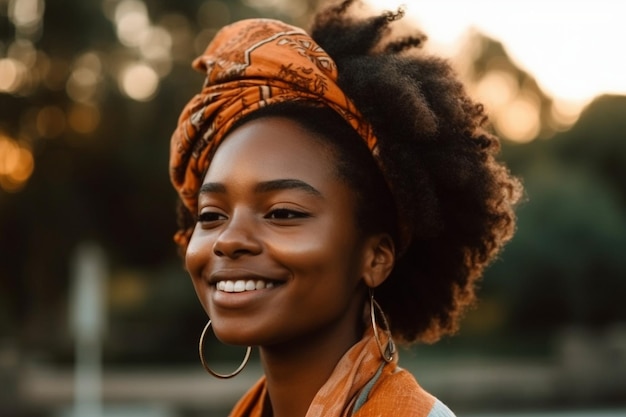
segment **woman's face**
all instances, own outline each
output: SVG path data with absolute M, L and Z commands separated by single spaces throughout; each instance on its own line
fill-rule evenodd
M 216 152 L 199 193 L 198 221 L 186 252 L 186 264 L 201 303 L 211 319 L 214 332 L 223 342 L 231 344 L 268 346 L 307 340 L 314 334 L 326 334 L 333 331 L 356 333 L 362 313 L 363 289 L 361 278 L 364 261 L 364 242 L 356 227 L 354 195 L 347 185 L 337 177 L 333 154 L 327 145 L 290 119 L 271 117 L 251 121 L 232 131 Z

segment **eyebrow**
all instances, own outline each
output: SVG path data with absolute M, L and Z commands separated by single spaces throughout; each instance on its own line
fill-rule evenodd
M 323 197 L 321 192 L 306 182 L 296 179 L 278 179 L 276 180 L 266 181 L 258 183 L 254 188 L 254 193 L 267 193 L 275 191 L 288 190 L 300 190 L 316 197 Z M 199 191 L 200 194 L 209 193 L 226 193 L 227 191 L 225 184 L 217 182 L 209 182 L 202 185 Z
M 316 197 L 323 197 L 321 192 L 309 184 L 303 181 L 295 179 L 279 179 L 259 183 L 255 187 L 255 192 L 260 193 L 266 193 L 275 191 L 286 190 L 301 190 Z
M 215 182 L 208 182 L 210 183 L 205 183 L 200 187 L 199 194 L 212 193 L 226 193 L 226 188 L 224 184 Z

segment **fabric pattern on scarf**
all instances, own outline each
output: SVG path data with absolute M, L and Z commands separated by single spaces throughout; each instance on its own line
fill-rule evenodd
M 436 404 L 440 404 L 435 415 L 439 417 L 454 417 L 454 413 L 441 414 L 442 406 L 447 410 L 437 399 L 421 388 L 411 374 L 397 366 L 397 354 L 391 363 L 383 363 L 371 328 L 363 338 L 344 355 L 337 365 L 328 381 L 323 385 L 314 398 L 305 417 L 381 417 L 385 416 L 402 417 L 432 417 L 432 412 Z M 229 417 L 262 417 L 267 391 L 265 378 L 263 377 L 239 400 Z
M 202 55 L 194 61 L 193 67 L 207 74 L 203 89 L 184 108 L 170 143 L 170 178 L 186 208 L 194 214 L 197 210 L 197 194 L 213 153 L 225 135 L 237 120 L 258 109 L 274 103 L 303 100 L 332 108 L 346 120 L 363 138 L 371 151 L 375 148 L 376 142 L 371 126 L 363 120 L 351 101 L 337 85 L 337 65 L 308 34 L 301 29 L 276 20 L 264 19 L 249 19 L 234 23 L 221 29 Z M 175 240 L 181 246 L 187 245 L 192 230 L 177 233 Z

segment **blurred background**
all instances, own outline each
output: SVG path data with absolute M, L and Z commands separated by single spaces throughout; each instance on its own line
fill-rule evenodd
M 0 416 L 133 416 L 168 417 L 223 416 L 241 393 L 261 375 L 257 361 L 231 381 L 217 381 L 200 369 L 196 344 L 206 319 L 173 244 L 175 195 L 169 183 L 167 168 L 169 138 L 184 104 L 201 86 L 203 75 L 192 71 L 189 65 L 223 24 L 253 16 L 273 17 L 306 26 L 318 0 L 0 0 Z M 474 96 L 486 104 L 494 130 L 503 138 L 502 157 L 526 185 L 526 201 L 520 206 L 518 234 L 483 278 L 480 304 L 468 314 L 458 335 L 431 346 L 419 346 L 402 353 L 402 365 L 414 373 L 422 385 L 446 402 L 458 415 L 573 416 L 626 416 L 626 61 L 620 47 L 626 37 L 624 3 L 610 0 L 524 2 L 407 0 L 407 24 L 416 24 L 430 36 L 429 50 L 448 56 Z M 215 344 L 211 348 L 230 370 L 243 352 Z M 371 8 L 395 7 L 396 1 L 370 1 Z

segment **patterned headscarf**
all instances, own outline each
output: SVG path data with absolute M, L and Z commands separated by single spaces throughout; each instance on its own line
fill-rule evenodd
M 337 85 L 337 66 L 330 56 L 303 30 L 275 20 L 263 19 L 250 19 L 237 22 L 221 29 L 202 55 L 194 61 L 193 68 L 206 73 L 206 80 L 201 92 L 192 98 L 180 116 L 178 125 L 171 139 L 170 152 L 170 178 L 184 205 L 194 214 L 197 210 L 197 195 L 214 151 L 237 120 L 263 107 L 276 103 L 288 101 L 309 101 L 330 107 L 343 117 L 363 138 L 370 150 L 374 150 L 376 143 L 371 126 L 364 121 L 352 102 Z M 178 232 L 174 239 L 180 246 L 186 246 L 192 230 Z

